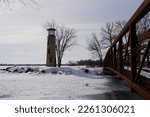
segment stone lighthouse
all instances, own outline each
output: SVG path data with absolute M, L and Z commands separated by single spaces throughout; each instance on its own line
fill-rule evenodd
M 49 28 L 48 30 L 47 28 L 48 33 L 47 48 L 47 53 L 46 66 L 51 67 L 56 67 L 56 51 L 55 36 L 55 31 L 57 31 L 53 28 Z

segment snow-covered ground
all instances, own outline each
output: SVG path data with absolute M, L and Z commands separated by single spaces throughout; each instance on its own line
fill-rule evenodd
M 149 70 L 150 72 L 150 68 L 146 67 L 144 67 L 141 71 L 140 75 L 145 76 L 145 77 L 150 79 L 150 74 Z M 131 71 L 131 67 L 127 66 L 124 66 L 124 69 Z M 137 73 L 138 71 L 140 69 L 137 69 Z M 145 70 L 144 71 L 144 69 L 145 69 Z M 148 71 L 145 71 L 146 70 Z
M 40 100 L 57 99 L 66 99 L 64 100 L 72 99 L 70 100 L 77 99 L 118 99 L 117 95 L 121 94 L 121 92 L 129 96 L 129 99 L 133 97 L 136 99 L 141 99 L 135 94 L 130 94 L 129 92 L 130 88 L 122 81 L 119 81 L 113 78 L 111 78 L 107 76 L 101 76 L 102 68 L 95 68 L 73 67 L 52 68 L 42 67 L 8 67 L 4 66 L 6 67 L 0 67 L 0 99 L 6 100 L 6 99 L 10 100 L 19 99 L 36 99 Z

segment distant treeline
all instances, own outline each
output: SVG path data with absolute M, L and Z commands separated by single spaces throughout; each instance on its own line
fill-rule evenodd
M 79 66 L 77 65 L 84 66 L 92 66 L 90 67 L 101 66 L 99 67 L 103 66 L 103 61 L 98 60 L 94 60 L 88 59 L 90 60 L 82 60 L 75 62 L 70 61 L 67 65 L 72 66 Z
M 74 62 L 75 61 L 70 61 L 66 64 L 62 64 L 62 66 L 91 66 L 89 67 L 101 66 L 99 67 L 103 66 L 103 60 L 101 63 L 100 60 L 94 60 L 88 59 L 90 60 L 82 60 Z M 46 66 L 46 64 L 0 64 L 0 66 Z

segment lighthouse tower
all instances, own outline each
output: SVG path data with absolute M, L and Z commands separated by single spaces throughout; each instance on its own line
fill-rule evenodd
M 49 28 L 51 29 L 47 29 L 48 33 L 47 48 L 47 53 L 46 66 L 51 67 L 56 67 L 56 50 L 55 46 L 56 48 L 55 39 L 55 31 L 57 31 L 53 28 Z

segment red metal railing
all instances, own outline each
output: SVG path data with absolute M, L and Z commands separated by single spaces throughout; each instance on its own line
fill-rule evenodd
M 144 0 L 142 4 L 131 18 L 123 29 L 114 41 L 112 46 L 109 49 L 105 57 L 104 62 L 104 68 L 112 71 L 117 74 L 123 79 L 128 82 L 129 85 L 141 95 L 146 99 L 150 99 L 150 29 L 148 29 L 140 34 L 137 34 L 137 30 L 136 28 L 139 21 L 146 15 L 150 13 L 150 0 Z M 128 36 L 128 40 L 124 38 Z

